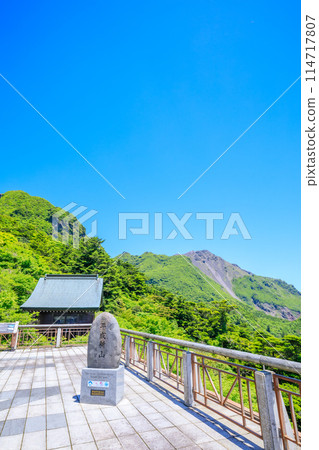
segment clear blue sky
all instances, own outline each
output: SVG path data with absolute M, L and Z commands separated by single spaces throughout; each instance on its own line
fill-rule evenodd
M 113 257 L 125 250 L 137 255 L 146 251 L 169 254 L 204 248 L 257 274 L 280 278 L 300 288 L 300 81 L 238 142 L 178 201 L 178 196 L 300 75 L 300 6 L 298 1 L 163 1 L 115 2 L 106 1 L 2 2 L 0 18 L 0 36 L 2 44 L 1 72 L 127 199 L 122 199 L 0 78 L 1 169 L 0 192 L 19 189 L 40 196 L 61 207 L 72 201 L 98 211 L 98 235 L 105 240 L 105 248 Z M 118 240 L 118 212 L 174 212 L 181 217 L 186 212 L 224 212 L 226 220 L 231 212 L 240 212 L 252 237 L 249 241 L 234 235 L 227 241 L 219 239 L 227 220 L 216 224 L 215 240 L 205 241 L 204 223 L 191 218 L 188 227 L 195 239 L 154 240 L 154 236 L 128 236 L 127 240 Z M 172 228 L 165 218 L 164 235 L 168 235 Z

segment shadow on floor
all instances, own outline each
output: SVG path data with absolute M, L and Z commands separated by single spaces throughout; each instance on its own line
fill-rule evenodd
M 55 395 L 60 394 L 60 390 L 59 386 L 51 386 L 53 387 L 41 388 L 33 388 L 31 393 L 31 389 L 26 389 L 5 391 L 1 393 L 0 404 L 0 411 L 14 407 L 20 406 L 24 404 L 50 397 Z M 12 401 L 15 404 L 11 405 Z
M 145 383 L 159 393 L 199 420 L 221 435 L 221 439 L 223 438 L 229 440 L 240 449 L 248 450 L 247 449 L 261 450 L 264 449 L 252 441 L 246 436 L 243 436 L 241 433 L 245 432 L 244 428 L 241 432 L 235 432 L 232 428 L 217 420 L 195 407 L 187 407 L 181 398 L 159 385 L 147 380 L 146 376 L 131 368 L 126 368 L 126 371 L 136 376 Z M 237 428 L 239 426 L 233 425 Z

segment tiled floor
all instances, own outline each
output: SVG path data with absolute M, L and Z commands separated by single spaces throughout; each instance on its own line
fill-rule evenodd
M 171 390 L 167 390 L 158 384 L 148 383 L 142 375 L 130 369 L 125 370 L 125 397 L 116 407 L 82 404 L 77 401 L 80 391 L 81 369 L 86 366 L 86 347 L 68 347 L 60 349 L 46 349 L 18 350 L 14 352 L 0 352 L 0 448 L 5 450 L 26 449 L 32 450 L 41 449 L 130 449 L 155 449 L 258 449 L 263 448 L 262 441 L 228 421 L 197 407 L 189 408 L 185 407 L 181 399 Z

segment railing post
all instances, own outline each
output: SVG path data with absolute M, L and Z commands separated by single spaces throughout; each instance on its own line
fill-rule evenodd
M 131 339 L 130 336 L 126 335 L 125 344 L 125 366 L 128 367 L 130 366 L 130 347 L 131 347 L 130 343 Z
M 270 371 L 256 371 L 255 374 L 256 391 L 257 395 L 258 405 L 261 427 L 265 450 L 279 450 L 283 449 L 283 443 L 280 434 L 280 424 L 275 393 L 273 385 L 273 373 Z
M 61 328 L 57 328 L 56 343 L 56 348 L 59 348 L 61 345 L 61 336 L 62 330 Z
M 193 358 L 194 370 L 193 375 L 194 373 L 193 386 L 197 392 L 201 393 L 205 391 L 204 390 L 202 380 L 200 374 L 199 367 L 197 363 L 197 358 L 194 354 Z
M 147 344 L 147 379 L 148 381 L 152 381 L 153 380 L 154 370 L 154 344 L 152 341 L 148 341 Z
M 15 324 L 11 339 L 11 350 L 16 350 L 18 341 L 19 324 L 18 320 Z
M 188 352 L 184 351 L 186 352 L 183 352 L 183 361 L 184 383 L 184 403 L 189 407 L 193 405 L 194 403 L 193 391 L 192 362 L 192 353 L 187 351 Z
M 160 350 L 159 352 L 158 344 L 155 343 L 154 346 L 154 357 L 155 369 L 155 373 L 157 373 L 157 376 L 160 377 Z

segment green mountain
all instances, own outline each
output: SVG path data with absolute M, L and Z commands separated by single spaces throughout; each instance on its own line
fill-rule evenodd
M 20 306 L 31 294 L 39 278 L 47 273 L 97 273 L 104 278 L 103 299 L 100 310 L 108 310 L 114 314 L 122 327 L 163 335 L 183 338 L 206 343 L 296 360 L 300 359 L 300 321 L 289 322 L 275 317 L 271 317 L 240 300 L 231 297 L 229 293 L 208 277 L 209 284 L 201 282 L 203 274 L 190 274 L 191 264 L 190 259 L 178 257 L 169 258 L 150 254 L 140 271 L 136 265 L 136 258 L 127 254 L 118 258 L 110 258 L 103 246 L 103 241 L 96 237 L 87 239 L 84 227 L 78 223 L 75 217 L 70 220 L 70 233 L 68 245 L 52 239 L 52 215 L 63 210 L 38 197 L 33 197 L 22 191 L 10 191 L 0 196 L 0 322 L 19 320 L 23 324 L 37 321 L 37 315 L 20 311 Z M 72 246 L 72 227 L 75 223 L 80 229 L 79 249 Z M 167 262 L 167 267 L 160 276 L 160 258 Z M 147 266 L 152 274 L 149 280 L 143 272 Z M 253 324 L 257 321 L 262 328 L 258 328 Z M 130 257 L 135 265 L 126 262 Z M 220 290 L 218 294 L 212 286 Z M 177 268 L 176 276 L 172 271 Z
M 268 314 L 276 316 L 280 316 L 288 320 L 293 320 L 300 317 L 301 305 L 301 295 L 293 286 L 288 284 L 281 280 L 254 275 L 233 279 L 233 287 L 236 294 L 239 298 L 250 304 L 252 304 L 258 309 L 262 310 Z
M 165 255 L 159 255 L 147 252 L 140 256 L 135 256 L 125 253 L 122 259 L 132 264 L 145 274 L 150 283 L 166 288 L 177 294 L 180 294 L 188 300 L 196 302 L 201 301 L 205 302 L 210 301 L 221 300 L 225 298 L 231 301 L 232 297 L 217 283 L 200 271 L 195 269 L 192 265 L 189 259 L 181 255 L 175 255 L 170 257 Z
M 253 274 L 240 268 L 238 265 L 230 263 L 206 250 L 189 252 L 184 255 L 189 258 L 193 265 L 210 278 L 215 281 L 234 298 L 240 299 L 253 306 L 257 309 L 275 317 L 280 317 L 289 320 L 294 320 L 300 317 L 301 305 L 301 296 L 299 291 L 293 286 L 286 283 L 282 280 L 259 276 Z
M 300 334 L 300 320 L 284 321 L 279 313 L 277 318 L 275 314 L 268 315 L 262 308 L 257 308 L 247 293 L 248 288 L 252 293 L 256 291 L 266 304 L 276 305 L 275 301 L 284 304 L 285 300 L 294 307 L 298 308 L 298 298 L 300 307 L 300 294 L 291 286 L 277 280 L 249 275 L 237 266 L 231 270 L 228 262 L 226 268 L 231 275 L 232 286 L 238 296 L 227 291 L 226 286 L 216 281 L 217 277 L 208 276 L 201 268 L 193 264 L 193 259 L 186 255 L 176 255 L 172 256 L 158 255 L 147 252 L 138 257 L 125 252 L 123 259 L 136 267 L 146 275 L 149 283 L 157 286 L 164 287 L 176 294 L 180 294 L 189 301 L 210 303 L 223 300 L 232 305 L 238 315 L 233 314 L 233 319 L 242 323 L 249 321 L 253 327 L 260 328 L 266 331 L 270 330 L 277 336 L 283 335 L 288 332 Z M 205 250 L 206 262 L 208 257 L 215 257 L 209 252 Z M 268 284 L 263 288 L 259 288 L 265 280 Z M 275 288 L 277 293 L 277 298 L 273 297 Z M 276 285 L 276 281 L 282 283 L 282 285 Z

